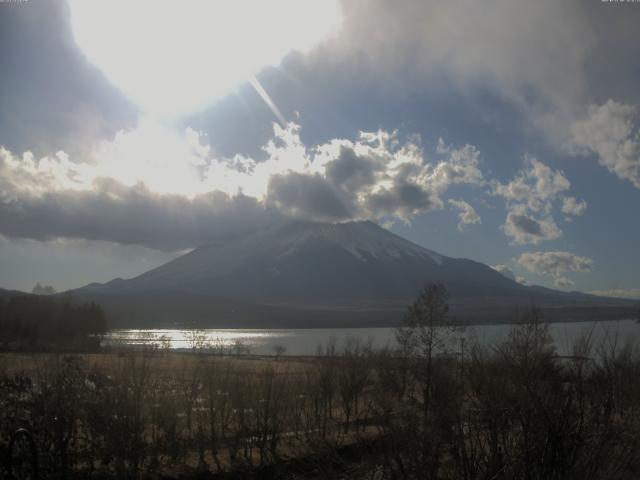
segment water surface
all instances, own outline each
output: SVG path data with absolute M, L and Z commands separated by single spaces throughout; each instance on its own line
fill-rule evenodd
M 287 355 L 316 355 L 318 345 L 325 345 L 333 341 L 340 348 L 348 338 L 355 338 L 365 342 L 371 342 L 376 348 L 396 346 L 395 328 L 328 328 L 326 329 L 209 329 L 203 330 L 181 329 L 122 329 L 110 331 L 105 337 L 103 342 L 104 346 L 123 345 L 135 346 L 146 345 L 155 345 L 184 350 L 199 346 L 226 352 L 238 351 L 259 355 L 273 355 L 277 346 L 282 347 Z M 616 339 L 620 342 L 640 338 L 640 325 L 632 320 L 603 322 L 578 322 L 554 323 L 549 326 L 559 354 L 564 355 L 570 354 L 573 343 L 582 335 L 590 334 L 595 342 L 605 339 Z M 504 324 L 500 325 L 481 325 L 467 327 L 460 335 L 468 340 L 476 339 L 481 345 L 496 345 L 506 339 L 513 325 Z

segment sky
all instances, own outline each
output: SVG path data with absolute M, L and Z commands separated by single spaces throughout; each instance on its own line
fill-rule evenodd
M 445 255 L 479 260 L 524 284 L 640 298 L 640 23 L 640 3 L 592 0 L 488 1 L 375 0 L 163 1 L 25 0 L 0 3 L 0 287 L 30 291 L 37 282 L 61 291 L 90 283 L 135 276 L 202 244 L 243 235 L 287 218 L 327 222 L 372 220 L 397 234 Z

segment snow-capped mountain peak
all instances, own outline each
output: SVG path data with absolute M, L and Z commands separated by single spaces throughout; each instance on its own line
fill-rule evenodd
M 376 259 L 383 258 L 396 259 L 406 255 L 424 258 L 429 258 L 438 265 L 442 265 L 442 256 L 425 248 L 419 246 L 399 237 L 371 222 L 355 222 L 331 224 L 325 223 L 314 223 L 300 222 L 288 238 L 283 240 L 287 247 L 280 256 L 284 257 L 299 248 L 312 242 L 324 241 L 328 244 L 342 249 L 359 259 L 365 261 L 370 258 Z

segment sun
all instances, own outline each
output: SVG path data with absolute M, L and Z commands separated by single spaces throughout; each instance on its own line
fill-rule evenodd
M 165 116 L 176 116 L 203 109 L 242 82 L 250 80 L 262 68 L 269 65 L 277 66 L 285 55 L 292 50 L 307 51 L 337 30 L 342 20 L 338 0 L 122 0 L 68 0 L 73 33 L 77 44 L 89 59 L 126 95 L 147 113 Z

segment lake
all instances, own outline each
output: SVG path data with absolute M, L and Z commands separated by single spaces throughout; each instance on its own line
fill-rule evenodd
M 371 341 L 375 347 L 395 346 L 395 328 L 349 328 L 339 329 L 330 329 L 210 329 L 202 330 L 180 329 L 122 329 L 110 331 L 103 339 L 103 345 L 108 346 L 124 345 L 128 346 L 159 345 L 172 349 L 185 350 L 192 348 L 194 344 L 207 345 L 209 348 L 228 351 L 240 346 L 244 352 L 259 355 L 273 355 L 275 346 L 284 347 L 286 355 L 315 355 L 318 345 L 325 345 L 334 339 L 340 348 L 350 336 L 365 341 Z M 633 320 L 623 320 L 604 322 L 570 322 L 549 324 L 559 355 L 570 355 L 573 342 L 582 335 L 591 333 L 595 342 L 607 337 L 612 338 L 616 337 L 621 341 L 628 339 L 638 339 L 640 332 L 640 325 Z M 494 345 L 507 338 L 509 332 L 513 325 L 502 324 L 500 325 L 479 325 L 466 327 L 462 335 L 467 339 L 475 339 L 483 345 Z

